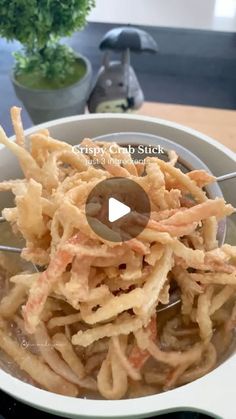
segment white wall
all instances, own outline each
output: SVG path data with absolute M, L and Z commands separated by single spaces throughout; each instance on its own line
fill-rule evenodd
M 96 6 L 89 16 L 89 21 L 129 24 L 146 25 L 203 29 L 221 30 L 230 31 L 236 31 L 236 0 L 96 0 Z

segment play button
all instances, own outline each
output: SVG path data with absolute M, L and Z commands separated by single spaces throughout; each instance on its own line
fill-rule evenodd
M 100 182 L 93 188 L 88 197 L 86 203 L 86 215 L 88 223 L 97 236 L 109 241 L 117 242 L 129 240 L 139 235 L 146 226 L 149 220 L 150 212 L 150 204 L 148 196 L 142 187 L 137 183 L 131 179 L 118 177 L 113 177 Z
M 130 213 L 131 211 L 130 207 L 129 207 L 121 202 L 114 198 L 109 198 L 108 203 L 108 218 L 109 222 L 113 222 L 118 220 L 124 216 Z

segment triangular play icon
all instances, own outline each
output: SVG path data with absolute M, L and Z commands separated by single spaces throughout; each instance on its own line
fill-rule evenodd
M 118 200 L 114 198 L 109 198 L 108 205 L 108 218 L 109 222 L 114 222 L 131 212 L 131 208 Z

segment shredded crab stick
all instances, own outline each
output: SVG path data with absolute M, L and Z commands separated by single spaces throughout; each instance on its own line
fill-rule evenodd
M 128 359 L 130 363 L 135 369 L 140 370 L 146 362 L 150 357 L 150 353 L 146 350 L 144 350 L 140 349 L 138 345 L 134 345 L 132 349 Z M 146 329 L 147 330 L 149 334 L 150 340 L 154 341 L 156 339 L 157 335 L 157 322 L 156 315 L 154 315 L 151 319 Z
M 15 106 L 11 108 L 11 116 L 12 122 L 16 135 L 16 143 L 20 146 L 24 147 L 25 141 L 24 131 L 21 119 L 21 108 L 15 107 Z
M 102 156 L 101 152 L 101 148 L 96 145 L 92 140 L 88 139 L 84 139 L 81 144 L 81 147 L 87 147 L 91 150 L 93 150 L 90 157 L 93 159 L 97 159 L 101 164 L 108 172 L 114 176 L 119 177 L 125 177 L 129 176 L 129 171 L 119 165 L 115 164 L 114 165 L 115 161 L 116 160 L 111 157 L 109 153 L 104 150 Z M 113 161 L 114 163 L 110 163 Z
M 25 141 L 19 108 L 10 110 L 17 141 L 10 141 L 0 126 L 0 141 L 16 155 L 24 173 L 24 178 L 0 182 L 0 191 L 11 191 L 15 197 L 14 206 L 4 209 L 2 214 L 15 231 L 21 234 L 26 243 L 21 255 L 23 259 L 44 267 L 44 272 L 33 273 L 16 271 L 11 260 L 4 262 L 0 253 L 0 274 L 4 278 L 0 306 L 0 348 L 24 371 L 32 378 L 32 384 L 66 396 L 78 396 L 98 398 L 115 399 L 141 396 L 166 390 L 200 377 L 214 368 L 233 341 L 232 330 L 236 321 L 235 287 L 236 283 L 236 247 L 225 245 L 219 249 L 216 236 L 218 219 L 232 214 L 233 208 L 221 199 L 208 199 L 203 187 L 216 179 L 204 171 L 196 170 L 186 174 L 174 167 L 178 157 L 175 152 L 168 151 L 169 162 L 147 156 L 141 165 L 135 165 L 130 153 L 115 143 L 99 143 L 86 138 L 77 153 L 69 144 L 50 137 L 49 131 L 41 130 L 29 137 L 29 148 Z M 143 188 L 149 197 L 151 213 L 149 220 L 146 214 L 133 213 L 113 231 L 99 220 L 98 215 L 102 209 L 102 203 L 98 198 L 86 209 L 87 196 L 100 181 L 114 177 L 125 177 L 135 182 Z M 158 326 L 155 314 L 160 304 L 168 304 L 173 288 L 177 283 L 182 304 L 167 312 L 158 312 Z M 117 233 L 118 242 L 102 239 L 104 230 L 113 236 Z M 39 351 L 36 355 L 31 352 L 31 343 L 36 343 Z M 28 345 L 22 347 L 18 329 Z
M 3 144 L 13 152 L 19 160 L 20 163 L 25 176 L 27 178 L 33 177 L 36 180 L 41 180 L 41 169 L 28 151 L 16 143 L 8 139 L 4 131 L 0 125 L 0 143 Z
M 42 311 L 47 298 L 51 290 L 53 285 L 60 279 L 68 264 L 72 262 L 74 255 L 70 252 L 63 249 L 58 249 L 54 257 L 50 262 L 46 270 L 41 273 L 30 289 L 29 294 L 28 300 L 25 306 L 22 307 L 23 316 L 25 321 L 25 327 L 28 333 L 34 333 L 38 324 L 40 320 L 40 315 Z M 67 244 L 77 244 L 81 239 L 81 234 L 76 234 L 75 236 L 68 240 Z
M 219 198 L 214 200 L 208 200 L 200 204 L 194 206 L 183 212 L 179 212 L 164 220 L 160 222 L 165 225 L 181 225 L 200 221 L 208 218 L 214 216 L 221 218 L 227 215 L 231 215 L 235 211 L 233 207 L 229 204 L 226 205 L 224 199 Z

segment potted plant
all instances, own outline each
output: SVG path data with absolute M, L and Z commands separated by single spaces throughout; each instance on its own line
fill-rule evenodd
M 8 40 L 17 40 L 23 45 L 23 49 L 14 53 L 15 59 L 15 65 L 12 72 L 12 80 L 16 94 L 24 104 L 34 123 L 38 123 L 57 118 L 74 114 L 83 113 L 90 89 L 92 74 L 91 65 L 88 59 L 75 53 L 70 47 L 60 42 L 60 38 L 71 35 L 74 31 L 84 27 L 88 13 L 94 5 L 94 0 L 12 0 L 0 0 L 0 35 Z

